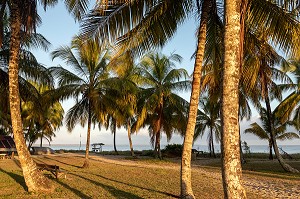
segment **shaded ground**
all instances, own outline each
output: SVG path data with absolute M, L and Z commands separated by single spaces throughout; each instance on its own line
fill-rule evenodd
M 178 198 L 180 191 L 179 187 L 180 167 L 179 160 L 163 161 L 144 159 L 133 160 L 120 156 L 91 156 L 91 169 L 82 169 L 79 167 L 83 164 L 84 156 L 77 154 L 67 153 L 65 154 L 38 156 L 34 156 L 35 160 L 40 163 L 54 164 L 58 165 L 68 172 L 66 179 L 55 180 L 49 172 L 45 171 L 45 175 L 52 179 L 52 183 L 57 187 L 51 195 L 41 194 L 30 194 L 26 192 L 25 183 L 23 179 L 21 169 L 17 166 L 18 161 L 8 160 L 0 160 L 0 198 L 125 198 Z M 243 177 L 247 192 L 248 198 L 299 198 L 300 194 L 300 176 L 288 176 L 281 174 L 263 174 L 249 171 L 244 173 Z M 220 160 L 203 159 L 193 162 L 193 189 L 197 198 L 223 198 L 223 193 L 221 179 L 221 173 L 219 167 L 211 167 L 211 165 L 218 166 Z

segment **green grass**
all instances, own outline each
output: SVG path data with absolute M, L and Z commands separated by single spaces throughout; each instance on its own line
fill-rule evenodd
M 17 198 L 27 199 L 44 198 L 119 198 L 129 199 L 134 198 L 178 198 L 180 191 L 180 164 L 177 158 L 175 162 L 172 160 L 165 160 L 161 161 L 148 158 L 137 158 L 139 159 L 124 158 L 121 162 L 131 162 L 127 165 L 124 165 L 106 162 L 100 160 L 92 157 L 90 169 L 81 169 L 84 160 L 83 155 L 66 153 L 68 154 L 38 156 L 34 156 L 35 160 L 40 163 L 55 164 L 68 171 L 66 180 L 63 178 L 58 180 L 54 179 L 52 174 L 46 171 L 42 172 L 52 181 L 52 184 L 56 187 L 53 193 L 49 194 L 44 193 L 38 194 L 31 194 L 27 192 L 21 170 L 18 166 L 17 162 L 12 160 L 0 160 L 0 198 L 12 199 Z M 220 169 L 209 166 L 205 167 L 201 166 L 199 170 L 196 166 L 192 171 L 193 181 L 193 188 L 196 198 L 223 198 L 223 194 L 222 183 L 220 179 L 201 172 L 203 169 L 206 171 L 220 174 Z M 249 190 L 247 192 L 248 198 L 263 198 Z M 250 173 L 246 174 L 257 177 L 264 176 L 257 173 Z M 267 167 L 263 163 L 261 167 Z

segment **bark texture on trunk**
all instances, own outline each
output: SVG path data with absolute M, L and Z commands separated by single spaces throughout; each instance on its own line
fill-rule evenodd
M 163 159 L 162 158 L 162 156 L 160 146 L 161 131 L 163 118 L 163 107 L 164 103 L 163 98 L 163 94 L 160 99 L 160 103 L 158 107 L 157 108 L 156 113 L 158 114 L 158 118 L 154 126 L 153 130 L 155 133 L 155 147 L 154 154 L 155 158 Z
M 21 21 L 20 10 L 19 6 L 17 5 L 18 1 L 11 1 L 11 25 L 11 37 L 10 46 L 9 69 L 9 96 L 11 115 L 13 133 L 16 146 L 25 181 L 27 187 L 29 192 L 37 192 L 52 191 L 53 189 L 49 181 L 42 174 L 36 167 L 36 165 L 31 157 L 26 144 L 25 139 L 23 135 L 23 129 L 21 117 L 20 103 L 19 88 L 18 78 L 19 70 L 19 66 L 20 38 Z
M 155 134 L 154 147 L 154 154 L 153 154 L 155 159 L 156 158 L 158 157 L 158 151 L 157 146 L 158 148 L 157 139 L 157 134 Z
M 131 136 L 131 125 L 129 119 L 127 122 L 127 126 L 128 138 L 131 152 L 131 156 L 134 157 L 136 157 L 134 153 L 132 141 Z
M 85 160 L 83 165 L 82 168 L 89 168 L 89 154 L 90 140 L 91 124 L 91 106 L 89 103 L 88 118 L 88 123 L 87 136 L 86 147 Z
M 213 132 L 211 128 L 211 136 L 212 134 L 211 142 L 212 156 L 212 157 L 216 158 L 216 155 L 214 149 L 214 145 L 213 136 Z
M 161 161 L 162 159 L 162 155 L 160 145 L 161 134 L 160 131 L 157 133 L 157 144 L 158 156 Z
M 277 144 L 277 142 L 275 136 L 275 130 L 273 117 L 268 94 L 267 86 L 265 86 L 265 91 L 266 95 L 265 99 L 267 111 L 268 119 L 270 128 L 270 132 L 271 142 L 272 142 L 275 154 L 280 164 L 285 171 L 293 173 L 298 173 L 300 172 L 296 169 L 295 169 L 285 162 L 279 151 Z
M 160 131 L 158 131 L 155 135 L 155 144 L 154 153 L 154 157 L 157 158 L 162 159 L 162 157 L 160 147 Z
M 269 140 L 269 159 L 271 160 L 275 159 L 273 158 L 272 147 L 272 142 L 273 141 Z
M 222 88 L 223 92 L 222 97 L 222 117 L 221 115 L 222 123 L 222 176 L 224 192 L 224 198 L 246 198 L 246 193 L 243 187 L 241 177 L 242 179 L 242 171 L 240 157 L 239 118 L 239 89 L 240 67 L 240 18 L 241 0 L 227 0 L 225 3 L 225 28 L 224 45 L 225 47 L 224 62 L 223 83 Z
M 114 119 L 114 123 L 115 123 L 113 128 L 114 142 L 114 150 L 117 155 L 118 155 L 118 152 L 116 146 L 116 129 L 117 125 L 116 127 L 116 122 Z
M 204 0 L 202 7 L 201 20 L 198 35 L 198 40 L 196 56 L 193 75 L 192 88 L 190 100 L 190 104 L 188 120 L 187 127 L 184 140 L 182 156 L 181 165 L 181 176 L 180 180 L 181 188 L 181 198 L 191 199 L 195 199 L 192 188 L 191 169 L 191 156 L 195 127 L 199 101 L 201 80 L 201 73 L 205 47 L 206 37 L 206 31 L 208 16 L 210 5 L 210 0 Z

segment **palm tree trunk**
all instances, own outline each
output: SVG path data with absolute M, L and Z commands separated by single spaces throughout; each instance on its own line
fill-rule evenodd
M 114 140 L 113 144 L 114 142 L 114 148 L 115 154 L 119 155 L 118 154 L 118 152 L 116 146 L 116 120 L 114 120 L 114 124 L 112 125 L 114 125 L 113 130 Z
M 211 145 L 212 153 L 212 157 L 216 158 L 216 155 L 214 149 L 214 145 L 213 136 L 213 132 L 211 128 Z
M 208 150 L 209 148 L 209 156 L 212 157 L 212 150 L 211 145 L 212 147 L 211 142 L 211 136 L 209 139 L 209 145 L 208 143 L 209 147 Z
M 272 160 L 273 160 L 272 146 L 272 142 L 273 141 L 269 140 L 269 159 Z
M 265 86 L 265 101 L 267 110 L 268 120 L 270 128 L 270 134 L 271 142 L 272 142 L 275 154 L 280 164 L 285 171 L 294 173 L 298 173 L 300 172 L 296 169 L 295 169 L 285 162 L 280 153 L 279 152 L 276 139 L 275 138 L 275 131 L 273 118 L 270 103 L 268 93 L 268 89 L 266 83 Z
M 162 125 L 163 111 L 163 96 L 161 96 L 159 108 L 158 114 L 159 116 L 157 123 L 157 126 L 155 126 L 156 132 L 156 159 L 158 155 L 159 160 L 160 159 L 162 159 L 162 156 L 160 148 L 160 142 L 161 134 L 160 130 L 162 126 L 160 125 Z
M 40 139 L 40 147 L 42 147 L 43 143 L 42 138 L 43 140 L 43 134 L 42 132 Z
M 154 153 L 154 157 L 155 159 L 158 158 L 158 133 L 156 133 L 155 136 L 155 144 Z
M 208 139 L 208 147 L 209 153 L 209 157 L 212 157 L 212 148 L 211 139 L 212 135 L 211 137 L 211 131 L 210 134 L 207 136 L 209 136 Z
M 85 160 L 83 165 L 82 168 L 88 168 L 89 166 L 89 154 L 90 140 L 91 124 L 91 106 L 89 101 L 88 116 L 88 123 L 87 136 L 86 147 Z
M 160 130 L 157 134 L 157 142 L 158 156 L 161 161 L 162 159 L 162 155 L 160 145 L 160 141 L 161 135 Z
M 224 64 L 223 83 L 222 88 L 223 92 L 222 97 L 222 140 L 221 144 L 222 148 L 222 176 L 224 192 L 224 198 L 246 198 L 246 193 L 243 187 L 241 177 L 242 179 L 242 171 L 240 157 L 240 152 L 239 121 L 239 88 L 240 66 L 240 14 L 240 10 L 241 0 L 232 0 L 230 1 L 225 1 L 225 27 L 224 44 L 225 48 L 224 59 Z
M 190 104 L 188 120 L 184 141 L 183 148 L 181 164 L 181 177 L 180 181 L 181 187 L 181 198 L 185 198 L 189 199 L 191 198 L 195 198 L 192 188 L 191 173 L 191 156 L 195 127 L 199 101 L 201 80 L 201 73 L 205 47 L 206 37 L 206 29 L 210 4 L 210 0 L 204 0 L 202 5 L 202 9 L 200 25 L 198 35 L 198 40 L 196 56 L 193 75 L 192 88 L 190 100 Z
M 153 154 L 154 158 L 157 158 L 157 147 L 156 138 L 156 134 L 153 136 L 155 136 L 154 141 L 154 149 Z
M 128 120 L 127 123 L 127 128 L 129 143 L 131 152 L 131 156 L 134 157 L 135 157 L 134 150 L 133 151 L 133 146 L 131 136 L 131 127 L 130 120 Z
M 50 185 L 49 180 L 42 175 L 36 167 L 35 163 L 31 157 L 26 145 L 26 143 L 23 134 L 23 129 L 22 125 L 20 105 L 19 86 L 18 80 L 19 68 L 18 64 L 19 62 L 20 40 L 21 21 L 20 10 L 18 3 L 20 1 L 11 1 L 10 5 L 11 21 L 11 35 L 10 46 L 9 69 L 9 99 L 11 115 L 13 133 L 16 146 L 23 173 L 24 178 L 29 192 L 39 192 L 48 191 L 52 190 L 52 186 Z

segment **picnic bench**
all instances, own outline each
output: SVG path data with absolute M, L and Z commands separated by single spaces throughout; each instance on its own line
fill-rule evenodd
M 0 159 L 8 159 L 9 158 L 7 154 L 0 154 Z
M 60 167 L 56 165 L 52 165 L 46 164 L 36 163 L 37 167 L 40 171 L 47 170 L 45 171 L 50 171 L 55 177 L 57 179 L 62 176 L 64 176 L 65 179 L 66 177 L 66 171 L 61 169 L 60 168 Z
M 0 159 L 14 159 L 14 152 L 10 152 L 12 153 L 0 153 Z

